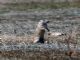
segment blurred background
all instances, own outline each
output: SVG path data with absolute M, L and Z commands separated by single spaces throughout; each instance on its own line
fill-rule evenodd
M 6 46 L 5 44 L 9 45 L 11 44 L 15 44 L 13 45 L 18 44 L 14 42 L 22 43 L 23 45 L 22 41 L 24 41 L 26 44 L 25 40 L 27 40 L 27 36 L 30 35 L 34 34 L 35 29 L 37 24 L 39 21 L 39 20 L 44 19 L 42 20 L 46 19 L 50 21 L 49 26 L 49 27 L 52 33 L 53 32 L 59 32 L 67 34 L 70 36 L 74 35 L 76 37 L 72 39 L 73 40 L 71 41 L 76 40 L 79 45 L 80 43 L 80 0 L 0 0 L 0 42 L 1 42 L 0 44 L 4 43 L 6 43 L 2 45 Z M 14 54 L 14 56 L 16 55 L 18 57 L 19 56 L 19 58 L 16 58 L 12 57 L 11 59 L 10 54 L 17 53 L 19 51 L 12 52 L 14 51 L 10 52 L 12 51 L 5 53 L 7 54 L 1 52 L 0 53 L 4 55 L 2 56 L 6 56 L 9 55 L 9 59 L 10 60 L 19 60 L 20 58 L 20 53 L 21 53 L 23 53 L 23 56 L 25 55 L 26 57 L 27 55 L 29 56 L 25 58 L 25 57 L 21 60 L 26 60 L 28 57 L 28 60 L 33 60 L 31 59 L 38 60 L 52 60 L 57 58 L 58 56 L 58 59 L 57 60 L 59 60 L 59 58 L 61 58 L 62 55 L 58 55 L 59 53 L 59 51 L 55 51 L 54 53 L 52 49 L 51 53 L 49 49 L 49 51 L 45 51 L 44 53 L 38 52 L 40 53 L 36 52 L 36 53 L 34 52 L 24 53 L 25 51 L 22 52 L 22 50 L 18 53 L 18 55 Z M 5 57 L 0 56 L 3 60 L 4 60 L 8 59 L 8 57 L 3 58 Z M 69 40 L 70 38 L 65 37 L 65 39 Z M 63 60 L 65 60 L 65 58 L 63 55 Z M 52 43 L 53 38 L 50 40 Z M 57 40 L 55 37 L 54 40 Z M 70 59 L 68 58 L 66 57 L 66 59 Z M 60 39 L 61 38 L 57 39 L 60 40 Z M 6 53 L 10 53 L 8 54 Z M 13 56 L 12 54 L 11 56 Z M 17 40 L 19 41 L 16 41 Z M 53 57 L 54 56 L 56 57 Z

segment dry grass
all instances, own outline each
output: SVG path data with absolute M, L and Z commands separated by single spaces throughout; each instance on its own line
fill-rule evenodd
M 80 52 L 73 50 L 71 50 L 69 44 L 71 43 L 75 44 L 73 45 L 76 46 L 77 42 L 76 38 L 77 36 L 77 32 L 76 34 L 77 29 L 75 28 L 76 29 L 72 29 L 70 32 L 65 35 L 60 36 L 56 37 L 52 36 L 47 36 L 46 40 L 48 44 L 49 43 L 55 43 L 57 41 L 59 43 L 64 43 L 68 44 L 68 48 L 69 50 L 68 51 L 64 51 L 56 50 L 57 49 L 53 50 L 48 49 L 50 50 L 45 49 L 47 50 L 34 50 L 33 48 L 33 51 L 20 50 L 16 50 L 14 51 L 15 50 L 11 51 L 1 51 L 0 54 L 1 56 L 6 57 L 10 57 L 21 58 L 23 60 L 23 59 L 26 60 L 24 59 L 31 60 L 74 60 L 72 59 L 77 60 L 75 59 L 80 60 L 79 56 L 80 58 Z M 33 42 L 32 43 L 34 35 L 28 36 L 21 36 L 7 35 L 2 35 L 0 36 L 1 40 L 0 38 L 0 44 L 4 43 L 4 44 L 8 45 L 12 45 L 13 44 L 14 45 L 22 43 L 28 44 L 32 44 Z M 73 47 L 75 48 L 77 47 Z
M 47 41 L 47 43 L 55 43 L 56 41 L 59 42 L 68 43 L 66 44 L 70 43 L 77 44 L 77 28 L 76 27 L 72 27 L 74 28 L 72 29 L 67 33 L 63 35 L 59 36 L 55 36 L 57 37 L 49 35 L 45 35 L 45 41 Z M 10 35 L 0 35 L 0 43 L 11 44 L 15 44 L 24 43 L 28 44 L 26 43 L 33 43 L 34 40 L 36 36 L 35 35 L 35 34 L 31 35 L 26 35 L 22 36 Z
M 43 51 L 39 52 L 41 51 L 35 52 L 36 51 L 29 52 L 23 51 L 25 52 L 21 51 L 10 51 L 4 52 L 0 52 L 0 56 L 1 55 L 5 57 L 16 57 L 14 58 L 18 57 L 16 58 L 22 58 L 22 60 L 24 59 L 31 60 L 44 60 L 42 59 L 47 60 L 71 60 L 75 59 L 79 60 L 80 58 L 79 59 L 80 55 L 80 54 L 74 56 L 70 56 L 68 55 L 64 52 L 63 52 L 56 50 L 48 50 L 50 51 L 45 50 L 43 53 Z M 78 53 L 79 53 L 79 52 L 78 51 Z
M 21 36 L 9 35 L 4 35 L 0 36 L 1 39 L 0 40 L 1 43 L 10 44 L 17 44 L 25 42 L 26 43 L 31 43 L 32 41 L 32 36 Z

